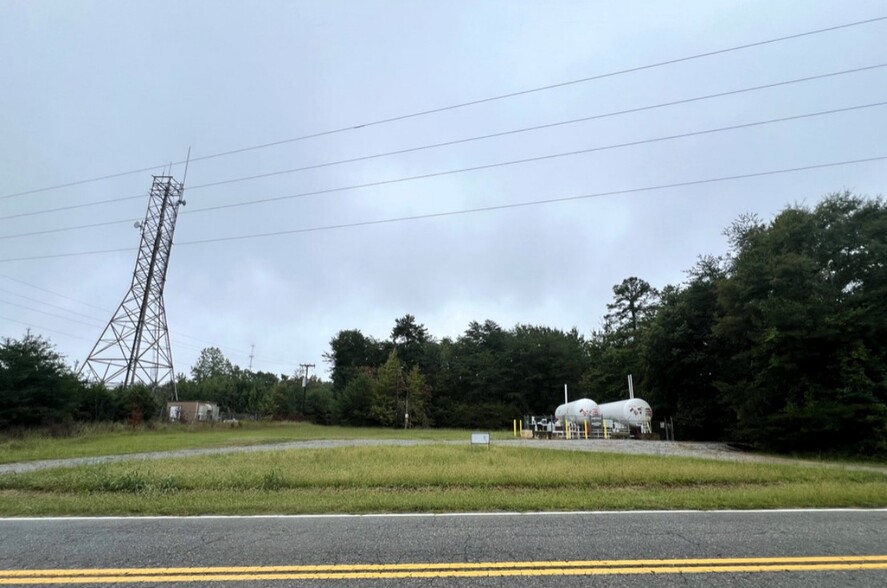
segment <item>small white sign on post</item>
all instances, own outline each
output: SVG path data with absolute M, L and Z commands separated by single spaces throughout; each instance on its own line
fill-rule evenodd
M 491 446 L 490 435 L 488 432 L 472 432 L 470 442 L 472 447 L 476 445 L 485 445 L 489 448 Z

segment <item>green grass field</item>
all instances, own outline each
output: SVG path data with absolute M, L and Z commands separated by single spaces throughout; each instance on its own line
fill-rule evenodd
M 414 429 L 407 431 L 395 429 L 327 427 L 304 423 L 246 422 L 237 427 L 223 424 L 191 426 L 165 423 L 154 428 L 130 428 L 122 425 L 112 426 L 85 426 L 69 437 L 51 437 L 35 432 L 19 438 L 0 438 L 0 463 L 13 463 L 40 460 L 125 454 L 195 448 L 241 446 L 309 440 L 348 439 L 405 439 L 444 440 L 467 439 L 468 432 L 442 429 Z M 510 433 L 499 433 L 501 437 L 511 437 Z
M 0 514 L 7 516 L 43 515 L 214 514 L 261 514 L 481 511 L 536 511 L 618 509 L 683 509 L 829 507 L 887 507 L 887 477 L 880 473 L 788 465 L 739 463 L 693 459 L 620 455 L 495 446 L 490 450 L 450 444 L 408 447 L 360 447 L 260 452 L 120 463 L 47 470 L 25 474 L 0 476 Z

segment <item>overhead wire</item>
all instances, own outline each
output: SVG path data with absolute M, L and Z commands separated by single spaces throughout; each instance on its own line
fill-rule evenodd
M 66 211 L 115 203 L 130 200 L 141 199 L 145 199 L 145 193 L 142 194 L 101 200 L 91 202 L 57 207 L 50 209 L 45 209 L 8 215 L 0 217 L 0 220 L 7 220 L 39 215 L 57 212 Z
M 0 319 L 11 322 L 24 325 L 30 328 L 42 331 L 50 332 L 62 335 L 68 337 L 87 341 L 91 341 L 90 339 L 80 336 L 55 330 L 50 328 L 44 327 L 28 322 L 10 318 L 4 316 L 0 316 Z
M 8 306 L 13 306 L 27 310 L 31 312 L 35 312 L 56 318 L 93 327 L 97 326 L 98 320 L 93 323 L 91 323 L 77 319 L 75 319 L 29 307 L 28 306 L 0 299 L 0 304 L 4 304 Z
M 887 101 L 871 103 L 746 123 L 620 143 L 564 152 L 442 171 L 338 187 L 303 192 L 280 196 L 261 198 L 180 211 L 180 215 L 195 214 L 300 198 L 389 185 L 406 182 L 536 162 L 591 153 L 655 143 L 773 124 L 817 117 L 878 107 L 887 105 Z M 47 229 L 9 235 L 0 235 L 0 239 L 21 238 L 59 232 L 132 222 L 132 218 L 113 221 L 53 229 Z
M 8 239 L 42 235 L 78 230 L 101 227 L 134 222 L 140 219 L 136 218 L 130 218 L 126 219 L 121 219 L 88 224 L 40 230 L 8 235 L 0 235 L 0 239 Z
M 110 314 L 112 311 L 37 285 L 0 273 L 0 278 L 4 278 L 61 298 Z M 11 294 L 41 305 L 61 310 L 70 314 L 89 319 L 103 325 L 107 323 L 106 319 L 99 318 L 72 310 L 65 307 L 47 302 L 10 290 L 0 288 L 0 292 Z M 171 330 L 170 333 L 178 337 L 188 339 L 209 345 L 220 347 L 217 343 L 212 342 L 180 332 Z M 230 355 L 248 355 L 247 351 L 226 346 L 222 350 Z M 262 356 L 261 360 L 271 364 L 286 365 Z M 45 314 L 50 314 L 36 309 L 30 309 L 22 305 L 17 305 L 30 310 Z M 173 346 L 185 346 L 181 342 L 173 340 Z M 203 349 L 193 346 L 187 346 L 193 349 L 199 350 Z M 67 320 L 72 320 L 65 317 L 57 317 Z M 0 303 L 5 302 L 0 299 Z
M 94 316 L 72 310 L 63 306 L 50 303 L 22 294 L 6 289 L 0 288 L 0 292 L 13 295 L 14 296 L 49 307 L 64 311 L 77 316 L 101 322 L 103 320 Z
M 106 324 L 106 320 L 72 310 L 65 307 L 47 302 L 10 290 L 0 288 L 0 292 L 14 295 L 38 304 L 61 310 L 70 314 L 89 319 L 99 324 Z M 111 311 L 34 284 L 15 278 L 6 274 L 0 274 L 0 278 L 4 278 L 76 303 L 109 313 Z M 227 346 L 221 347 L 215 343 L 179 332 L 171 330 L 170 334 L 220 348 L 229 355 L 241 355 L 248 356 L 249 352 L 239 349 L 232 348 Z M 257 359 L 271 365 L 293 365 L 293 362 L 285 362 L 277 358 L 271 358 L 264 356 L 253 356 Z M 174 348 L 179 347 L 200 351 L 204 348 L 182 343 L 174 339 L 170 342 Z M 22 307 L 28 310 L 68 320 L 73 320 L 66 317 L 62 317 L 57 315 L 0 300 L 0 302 Z M 67 336 L 79 338 L 85 340 L 90 340 L 83 337 L 76 336 L 65 333 L 60 333 Z M 82 323 L 88 326 L 97 326 L 93 324 Z M 41 327 L 34 327 L 48 330 Z
M 186 187 L 189 192 L 210 187 L 259 179 L 346 164 L 477 141 L 591 121 L 723 97 L 823 79 L 874 70 L 887 67 L 887 62 L 872 65 L 831 72 L 721 92 L 587 116 L 579 118 L 470 137 L 352 158 L 338 160 L 258 174 L 237 177 Z M 127 196 L 25 212 L 0 217 L 0 221 L 91 207 L 144 198 L 144 192 L 136 195 Z M 126 219 L 82 225 L 75 228 L 94 228 L 135 221 L 139 219 Z M 31 232 L 20 236 L 25 236 L 54 233 L 71 229 L 63 228 Z M 0 236 L 0 239 L 14 237 L 19 235 Z
M 879 102 L 805 114 L 727 126 L 658 137 L 551 154 L 442 171 L 348 186 L 300 193 L 286 196 L 258 199 L 242 202 L 223 204 L 182 211 L 181 214 L 193 214 L 230 208 L 239 207 L 348 190 L 376 187 L 398 183 L 445 176 L 549 160 L 654 143 L 772 124 L 870 108 L 887 105 L 887 101 Z
M 55 318 L 84 325 L 89 327 L 100 328 L 107 323 L 103 319 L 99 319 L 86 315 L 82 315 L 94 322 L 87 322 L 20 304 L 0 299 L 0 305 L 6 305 L 21 308 L 30 312 L 34 312 Z M 182 349 L 194 351 L 201 351 L 206 348 L 171 339 L 173 349 Z M 261 356 L 253 356 L 265 363 L 273 365 L 294 365 L 293 362 L 283 362 Z M 248 352 L 225 347 L 221 347 L 216 344 L 210 345 L 222 348 L 227 355 L 248 355 Z M 36 303 L 54 307 L 72 314 L 81 315 L 74 311 L 35 299 L 30 299 Z M 68 333 L 60 333 L 69 336 L 84 340 L 93 341 L 84 337 L 72 335 Z M 171 331 L 175 335 L 189 339 L 199 339 Z M 2 291 L 19 296 L 25 296 L 6 290 Z M 42 328 L 31 325 L 42 330 L 50 330 Z M 24 324 L 30 324 L 20 321 L 15 321 Z
M 129 247 L 124 248 L 97 250 L 90 252 L 80 252 L 53 254 L 48 257 L 37 256 L 26 258 L 20 258 L 4 260 L 0 260 L 0 262 L 7 261 L 20 261 L 44 258 L 53 258 L 76 257 L 84 255 L 89 255 L 101 253 L 103 254 L 119 252 L 130 252 L 137 251 L 137 248 Z
M 441 107 L 433 108 L 358 124 L 220 152 L 198 157 L 189 158 L 191 163 L 322 137 L 458 109 L 589 82 L 617 76 L 729 53 L 805 37 L 874 23 L 887 20 L 887 15 L 812 30 L 730 47 L 652 63 L 585 77 L 492 96 Z M 185 164 L 186 160 L 166 164 L 156 165 L 49 186 L 2 195 L 0 199 L 6 199 L 85 184 L 163 168 L 167 166 Z
M 61 310 L 70 314 L 90 319 L 92 323 L 78 320 L 33 308 L 5 300 L 0 299 L 0 303 L 18 307 L 30 311 L 92 327 L 100 327 L 107 324 L 106 320 L 72 310 L 65 307 L 47 302 L 10 290 L 0 288 L 0 292 L 17 296 L 38 304 Z M 66 299 L 109 312 L 107 309 L 100 308 L 59 293 L 11 277 L 1 273 L 0 276 Z M 88 341 L 93 341 L 84 337 L 56 331 L 21 321 L 0 317 L 0 318 L 29 326 L 36 329 L 54 332 L 70 337 Z M 172 339 L 171 344 L 174 350 L 178 348 L 196 351 L 202 351 L 205 347 L 200 347 Z M 257 359 L 267 364 L 280 366 L 284 365 L 293 366 L 293 361 L 285 362 L 263 356 L 253 356 Z M 170 331 L 173 335 L 209 344 L 218 347 L 218 345 L 198 338 L 174 331 Z M 247 356 L 249 352 L 225 346 L 222 350 L 229 355 L 242 355 Z
M 583 200 L 608 196 L 624 195 L 683 187 L 792 173 L 887 160 L 887 155 L 873 157 L 749 173 L 642 187 L 547 199 L 441 212 L 366 221 L 319 226 L 297 229 L 177 242 L 176 246 L 182 246 L 261 238 L 295 234 L 336 230 L 437 218 L 558 203 Z M 122 251 L 119 249 L 109 249 L 0 259 L 0 263 L 40 260 L 45 259 L 95 255 Z M 134 247 L 127 251 L 136 251 Z
M 876 65 L 768 84 L 656 104 L 566 120 L 447 141 L 328 162 L 227 179 L 188 187 L 189 191 L 229 184 L 330 167 L 338 165 L 367 161 L 384 157 L 400 155 L 438 148 L 541 130 L 640 112 L 755 91 L 793 84 L 887 67 L 887 62 Z
M 182 246 L 285 235 L 325 231 L 437 218 L 535 206 L 596 198 L 608 196 L 623 195 L 682 187 L 790 173 L 885 160 L 887 155 L 869 158 L 775 170 L 728 176 L 630 189 L 619 190 L 525 202 L 497 205 L 452 211 L 406 216 L 402 217 L 289 230 L 179 242 L 177 245 Z M 0 259 L 0 262 L 8 261 Z
M 76 299 L 64 294 L 59 293 L 14 277 L 7 275 L 9 274 L 0 273 L 0 277 L 50 294 L 91 308 L 105 312 L 109 312 L 108 310 L 84 301 Z

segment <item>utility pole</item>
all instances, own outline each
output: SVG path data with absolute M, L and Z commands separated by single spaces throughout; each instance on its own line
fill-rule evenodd
M 309 368 L 314 368 L 316 364 L 299 364 L 304 371 L 302 380 L 303 388 L 302 414 L 304 417 L 306 406 L 307 389 L 308 381 L 308 372 Z
M 248 370 L 252 372 L 252 367 L 254 355 L 254 349 L 255 345 L 251 343 L 251 351 L 249 357 L 249 365 Z

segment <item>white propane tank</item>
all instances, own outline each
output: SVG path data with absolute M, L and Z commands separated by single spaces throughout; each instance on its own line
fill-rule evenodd
M 597 403 L 588 398 L 584 398 L 570 402 L 558 406 L 555 412 L 555 416 L 561 423 L 565 419 L 570 422 L 577 423 L 583 423 L 588 422 L 589 418 L 595 416 L 600 416 L 600 411 Z
M 628 425 L 642 428 L 649 429 L 652 418 L 652 410 L 649 404 L 645 401 L 639 398 L 633 398 L 609 403 L 599 405 L 600 414 L 603 418 L 608 419 Z

